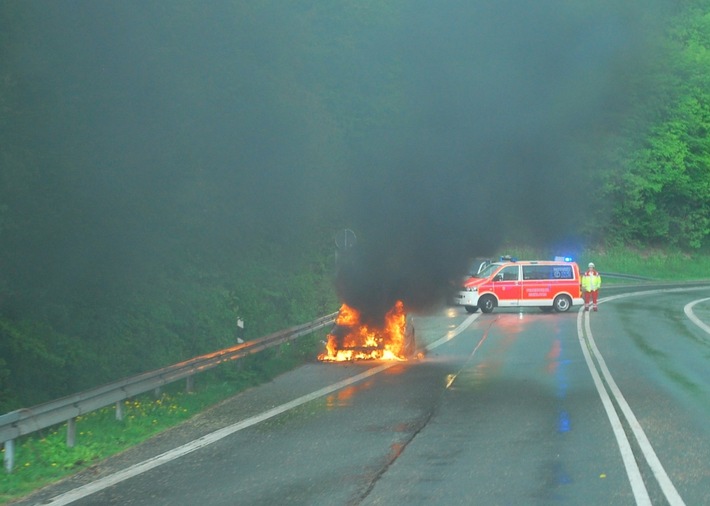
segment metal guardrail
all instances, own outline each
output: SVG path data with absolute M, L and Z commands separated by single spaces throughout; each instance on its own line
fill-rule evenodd
M 638 281 L 656 281 L 656 279 L 642 276 L 623 274 L 619 273 L 600 272 L 601 277 L 617 278 Z
M 163 386 L 187 378 L 189 391 L 193 376 L 217 366 L 224 362 L 235 360 L 311 333 L 334 322 L 338 312 L 335 312 L 308 323 L 287 329 L 225 349 L 197 357 L 160 369 L 124 379 L 29 408 L 25 408 L 0 415 L 0 441 L 5 446 L 4 463 L 6 469 L 9 473 L 14 465 L 14 439 L 61 423 L 68 422 L 67 444 L 73 447 L 75 436 L 75 418 L 115 403 L 117 408 L 117 418 L 122 418 L 121 402 L 134 396 L 155 390 Z

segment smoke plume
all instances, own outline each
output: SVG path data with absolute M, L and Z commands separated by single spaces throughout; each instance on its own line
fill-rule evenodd
M 411 9 L 404 13 L 394 52 L 407 85 L 401 92 L 407 113 L 393 117 L 391 124 L 374 132 L 368 141 L 369 153 L 352 169 L 347 206 L 360 241 L 341 264 L 337 285 L 341 298 L 375 321 L 399 298 L 413 311 L 424 311 L 442 303 L 446 295 L 466 271 L 470 257 L 494 254 L 503 239 L 520 245 L 553 245 L 578 241 L 576 230 L 590 204 L 583 195 L 595 177 L 594 154 L 623 118 L 629 95 L 642 91 L 634 77 L 651 55 L 646 43 L 650 5 L 646 3 L 564 2 L 549 0 L 530 2 L 505 0 L 493 2 L 409 2 Z

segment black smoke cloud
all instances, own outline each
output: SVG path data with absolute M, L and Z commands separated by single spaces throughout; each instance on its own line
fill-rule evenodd
M 572 237 L 583 215 L 590 157 L 624 116 L 628 95 L 644 93 L 633 78 L 650 55 L 644 38 L 654 18 L 653 1 L 467 0 L 368 2 L 275 2 L 126 0 L 121 2 L 27 2 L 0 3 L 0 47 L 6 74 L 0 86 L 5 114 L 0 123 L 5 165 L 0 196 L 14 227 L 0 227 L 0 262 L 4 267 L 0 284 L 28 290 L 27 307 L 38 307 L 37 294 L 52 293 L 61 301 L 74 294 L 91 300 L 115 289 L 117 298 L 196 262 L 200 271 L 215 269 L 217 278 L 266 249 L 297 259 L 339 226 L 354 229 L 359 245 L 342 259 L 337 285 L 341 298 L 377 320 L 398 299 L 420 311 L 442 302 L 452 281 L 464 274 L 468 257 L 493 253 L 505 238 L 547 244 Z M 286 268 L 301 268 L 294 260 Z
M 353 172 L 349 186 L 348 211 L 361 242 L 342 262 L 337 285 L 341 299 L 363 311 L 369 320 L 378 321 L 398 298 L 414 311 L 425 311 L 441 303 L 454 282 L 463 275 L 470 257 L 493 254 L 504 239 L 515 243 L 552 246 L 577 241 L 576 230 L 590 203 L 585 201 L 585 189 L 593 184 L 595 167 L 590 168 L 589 156 L 604 146 L 605 137 L 618 126 L 629 103 L 627 96 L 643 92 L 634 78 L 653 54 L 646 43 L 652 6 L 648 3 L 570 2 L 545 1 L 409 2 L 394 51 L 407 84 L 402 92 L 408 113 L 394 119 L 388 128 L 373 133 L 368 143 L 370 153 Z

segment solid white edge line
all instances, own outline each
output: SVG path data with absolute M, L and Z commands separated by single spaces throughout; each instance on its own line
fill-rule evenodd
M 594 354 L 604 378 L 621 409 L 647 462 L 660 486 L 667 500 L 671 506 L 681 506 L 685 504 L 683 500 L 667 474 L 641 426 L 610 373 L 601 354 L 596 346 L 591 329 L 588 312 L 585 319 L 585 327 L 588 339 L 587 343 Z M 602 299 L 600 303 L 627 297 L 662 293 L 691 291 L 707 289 L 707 287 L 695 287 L 691 288 L 661 289 L 622 294 Z M 697 303 L 710 299 L 706 298 L 696 301 L 685 306 L 685 313 L 690 317 L 689 311 Z M 695 323 L 705 330 L 705 325 L 698 319 Z M 578 331 L 581 342 L 583 338 L 578 320 Z M 579 315 L 584 314 L 580 309 Z
M 105 477 L 66 492 L 39 504 L 43 505 L 62 506 L 83 498 L 195 451 L 218 441 L 232 434 L 261 422 L 306 403 L 377 374 L 402 362 L 388 362 L 346 379 L 305 395 L 259 414 L 213 432 L 181 446 L 168 451 Z M 468 317 L 454 330 L 449 332 L 443 337 L 425 347 L 426 350 L 431 350 L 451 340 L 465 330 L 480 314 L 475 314 Z
M 441 345 L 451 340 L 462 332 L 474 321 L 479 317 L 481 313 L 476 313 L 471 315 L 467 318 L 455 329 L 451 331 L 447 332 L 447 334 L 438 340 L 426 346 L 425 349 L 429 351 L 436 348 Z
M 587 327 L 589 320 L 589 313 L 580 309 L 578 313 L 577 324 L 578 339 L 587 365 L 611 426 L 616 439 L 636 503 L 643 506 L 652 504 L 629 442 L 618 415 L 604 386 L 593 362 L 582 329 L 582 319 L 586 320 Z
M 707 333 L 710 334 L 710 327 L 699 319 L 693 312 L 693 308 L 696 304 L 710 300 L 710 298 L 703 298 L 705 299 L 700 299 L 687 304 L 684 308 L 684 312 L 687 316 L 695 325 L 699 327 Z
M 243 429 L 247 428 L 315 399 L 333 392 L 381 372 L 399 363 L 400 362 L 388 362 L 346 379 L 303 396 L 259 414 L 218 430 L 152 458 L 129 467 L 123 470 L 77 488 L 55 497 L 48 501 L 40 504 L 59 506 L 67 504 L 92 494 L 178 458 L 209 445 Z
M 680 506 L 685 504 L 663 467 L 646 435 L 641 426 L 610 373 L 601 354 L 596 346 L 591 330 L 588 317 L 586 323 L 587 336 L 589 344 L 594 354 L 603 375 L 611 391 L 627 421 L 646 460 L 661 488 L 666 498 L 671 506 Z

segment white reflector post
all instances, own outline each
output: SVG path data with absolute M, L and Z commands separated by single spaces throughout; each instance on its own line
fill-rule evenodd
M 14 440 L 9 440 L 4 442 L 4 465 L 7 473 L 11 473 L 13 469 L 14 465 Z

